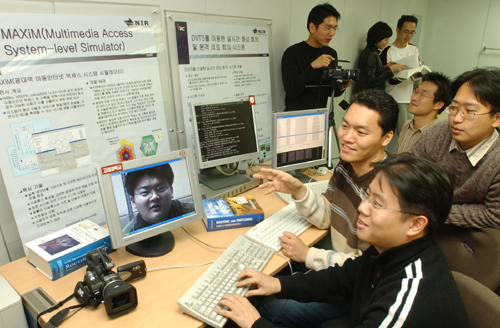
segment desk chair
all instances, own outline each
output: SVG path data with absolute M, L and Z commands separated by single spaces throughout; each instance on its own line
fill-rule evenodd
M 466 275 L 476 280 L 492 290 L 500 286 L 500 229 L 490 228 L 479 229 L 465 228 L 461 228 L 449 225 L 445 225 L 436 232 L 434 238 L 441 248 L 452 271 L 457 271 Z
M 500 321 L 500 297 L 481 283 L 459 272 L 454 271 L 452 272 L 469 315 L 471 327 L 474 328 L 498 328 Z

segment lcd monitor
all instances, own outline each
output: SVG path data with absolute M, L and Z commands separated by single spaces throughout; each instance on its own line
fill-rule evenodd
M 103 199 L 107 222 L 113 248 L 126 246 L 126 250 L 133 254 L 144 257 L 151 257 L 164 255 L 174 248 L 175 241 L 171 230 L 203 218 L 204 213 L 194 157 L 192 149 L 182 149 L 170 153 L 160 154 L 104 167 L 98 168 L 98 178 Z
M 327 161 L 328 129 L 328 113 L 326 108 L 296 111 L 280 112 L 273 113 L 272 118 L 273 122 L 272 145 L 272 168 L 289 172 L 304 182 L 308 182 L 311 178 L 301 174 L 298 170 L 311 167 L 326 165 Z
M 250 180 L 246 175 L 238 173 L 238 162 L 246 160 L 259 158 L 258 137 L 254 109 L 247 99 L 237 101 L 225 101 L 194 104 L 192 108 L 192 116 L 195 134 L 195 147 L 200 169 L 199 181 L 213 190 L 217 190 L 223 188 L 244 183 Z M 221 166 L 234 164 L 232 172 Z

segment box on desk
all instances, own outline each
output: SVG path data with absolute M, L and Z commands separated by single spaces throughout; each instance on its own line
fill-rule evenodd
M 203 221 L 208 232 L 211 231 L 252 226 L 264 220 L 264 212 L 253 196 L 241 196 L 239 197 L 232 197 L 213 199 L 203 199 L 203 205 L 206 215 Z
M 25 245 L 29 250 L 29 258 L 28 262 L 39 270 L 51 279 L 55 280 L 86 265 L 86 254 L 91 251 L 101 247 L 108 253 L 115 251 L 112 247 L 108 230 L 89 220 L 85 220 L 60 230 L 27 243 Z

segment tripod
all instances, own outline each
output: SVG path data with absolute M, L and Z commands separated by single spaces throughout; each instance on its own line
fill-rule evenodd
M 332 133 L 335 138 L 335 142 L 337 145 L 338 151 L 340 154 L 340 148 L 338 140 L 338 135 L 335 123 L 334 110 L 334 96 L 337 86 L 334 82 L 332 82 L 331 91 L 331 97 L 329 109 L 328 128 L 328 141 L 327 162 L 327 166 L 329 169 L 333 169 L 332 154 Z

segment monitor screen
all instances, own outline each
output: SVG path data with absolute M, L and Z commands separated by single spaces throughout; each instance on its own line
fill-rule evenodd
M 213 103 L 208 103 L 194 104 L 192 107 L 192 115 L 196 140 L 195 145 L 200 169 L 206 169 L 228 164 L 237 163 L 244 160 L 254 159 L 259 157 L 258 139 L 256 123 L 253 106 L 246 100 L 241 100 L 237 101 L 224 101 Z M 211 182 L 222 184 L 227 180 L 227 186 L 244 182 L 250 179 L 237 173 L 231 176 L 202 171 L 200 178 L 200 182 L 207 185 L 213 189 L 218 189 L 225 186 L 212 186 Z
M 104 167 L 98 169 L 98 176 L 104 203 L 111 240 L 114 248 L 126 246 L 127 251 L 139 256 L 149 257 L 162 255 L 167 253 L 174 247 L 174 239 L 170 230 L 203 218 L 204 213 L 192 148 L 172 152 L 134 160 Z
M 325 165 L 327 162 L 328 119 L 328 113 L 326 108 L 324 109 L 314 109 L 308 110 L 273 113 L 272 158 L 272 167 L 279 170 L 288 171 L 317 166 Z

